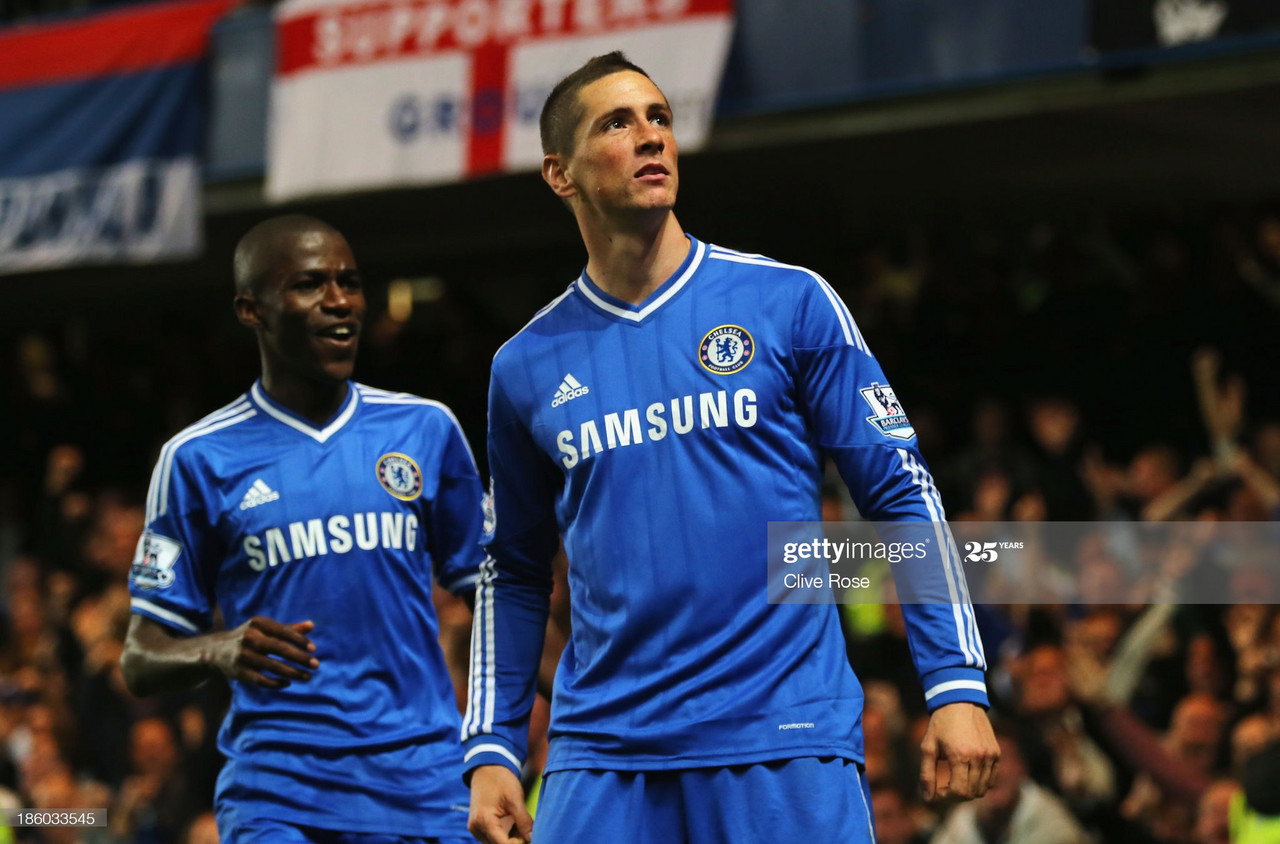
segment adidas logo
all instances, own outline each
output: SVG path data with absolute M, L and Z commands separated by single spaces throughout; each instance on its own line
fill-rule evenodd
M 581 384 L 570 374 L 567 373 L 552 399 L 551 406 L 555 408 L 571 400 L 589 394 L 589 388 Z
M 261 479 L 257 479 L 243 497 L 239 507 L 241 511 L 280 499 L 280 494 L 272 489 Z

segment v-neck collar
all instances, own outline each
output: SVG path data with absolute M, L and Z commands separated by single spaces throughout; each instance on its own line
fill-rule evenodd
M 612 318 L 638 324 L 657 311 L 686 285 L 698 269 L 708 251 L 706 245 L 691 235 L 687 235 L 691 245 L 689 252 L 681 266 L 640 305 L 633 305 L 607 293 L 591 280 L 585 268 L 576 282 L 577 290 L 582 294 L 588 305 Z
M 348 382 L 348 396 L 343 406 L 329 421 L 323 428 L 317 428 L 309 421 L 270 398 L 261 387 L 261 379 L 255 381 L 250 391 L 251 399 L 262 411 L 276 420 L 310 437 L 319 443 L 323 444 L 346 425 L 354 414 L 359 403 L 358 391 L 352 382 Z

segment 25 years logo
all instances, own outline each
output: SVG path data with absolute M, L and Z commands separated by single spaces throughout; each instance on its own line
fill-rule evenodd
M 998 549 L 1009 550 L 1019 550 L 1023 548 L 1023 542 L 965 542 L 965 560 L 969 562 L 995 562 L 998 558 Z

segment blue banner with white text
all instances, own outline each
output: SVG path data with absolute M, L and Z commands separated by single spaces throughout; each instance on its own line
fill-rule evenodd
M 0 187 L 0 274 L 92 263 L 144 263 L 185 258 L 198 254 L 201 245 L 200 152 L 206 115 L 206 77 L 204 63 L 210 27 L 236 0 L 190 0 L 137 6 L 109 12 L 0 29 Z

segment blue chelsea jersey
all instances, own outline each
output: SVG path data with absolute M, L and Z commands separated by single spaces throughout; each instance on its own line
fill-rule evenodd
M 132 610 L 187 636 L 208 631 L 216 605 L 231 629 L 259 614 L 287 624 L 312 619 L 319 666 L 310 679 L 277 691 L 237 682 L 218 742 L 229 763 L 219 783 L 219 807 L 326 828 L 421 835 L 465 835 L 467 793 L 460 787 L 462 762 L 454 690 L 440 649 L 432 596 L 433 580 L 458 595 L 472 592 L 479 572 L 483 491 L 471 453 L 452 413 L 439 403 L 351 383 L 345 405 L 327 425 L 319 429 L 271 400 L 257 382 L 247 394 L 169 440 L 155 468 L 147 502 L 147 522 L 130 578 Z
M 847 309 L 827 282 L 809 270 L 691 240 L 688 257 L 678 271 L 639 307 L 616 300 L 583 275 L 497 353 L 492 369 L 489 442 L 496 523 L 477 596 L 469 707 L 462 726 L 468 768 L 483 764 L 521 765 L 550 583 L 550 562 L 562 534 L 569 563 L 573 631 L 557 673 L 547 769 L 590 768 L 643 770 L 746 763 L 814 755 L 861 759 L 861 689 L 849 666 L 835 606 L 776 605 L 767 603 L 766 540 L 768 521 L 818 521 L 822 452 L 834 460 L 864 518 L 942 522 L 943 510 L 905 413 Z M 959 587 L 956 602 L 904 607 L 912 649 L 930 709 L 959 700 L 986 705 L 983 652 L 954 553 L 937 556 L 938 576 Z

